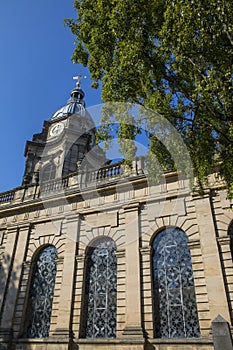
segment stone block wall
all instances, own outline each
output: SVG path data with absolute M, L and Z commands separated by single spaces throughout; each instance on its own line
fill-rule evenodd
M 135 178 L 131 183 L 119 185 L 117 191 L 115 185 L 107 185 L 98 191 L 98 196 L 93 197 L 86 194 L 83 199 L 77 191 L 71 192 L 62 203 L 60 196 L 51 197 L 51 203 L 43 207 L 37 199 L 22 205 L 1 206 L 0 227 L 1 254 L 3 265 L 0 282 L 2 293 L 0 301 L 1 311 L 1 321 L 2 349 L 11 343 L 3 340 L 13 336 L 12 349 L 21 350 L 57 349 L 66 350 L 112 349 L 177 350 L 213 349 L 211 330 L 211 322 L 219 313 L 230 323 L 232 319 L 233 297 L 233 267 L 228 229 L 233 219 L 230 202 L 226 201 L 222 190 L 209 191 L 203 197 L 191 196 L 186 190 L 176 191 L 183 185 L 176 179 L 170 179 L 165 188 L 161 186 L 148 189 L 143 181 Z M 202 338 L 189 340 L 167 339 L 154 339 L 152 278 L 151 267 L 151 244 L 154 237 L 163 229 L 171 226 L 180 228 L 187 234 L 193 269 L 198 313 Z M 104 236 L 109 237 L 115 241 L 117 248 L 117 339 L 100 340 L 80 339 L 80 332 L 85 274 L 85 260 L 87 248 L 94 239 Z M 54 294 L 49 339 L 23 339 L 23 328 L 32 268 L 33 260 L 40 248 L 50 244 L 56 246 L 58 253 L 56 282 Z

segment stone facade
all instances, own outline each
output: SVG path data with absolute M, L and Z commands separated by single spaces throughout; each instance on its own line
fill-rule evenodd
M 213 350 L 211 323 L 219 314 L 232 325 L 233 293 L 233 266 L 230 246 L 231 242 L 229 231 L 233 218 L 230 201 L 227 200 L 224 185 L 215 174 L 210 175 L 209 185 L 203 196 L 190 192 L 187 183 L 175 173 L 166 173 L 163 184 L 148 186 L 147 175 L 143 165 L 143 158 L 136 158 L 131 169 L 126 171 L 122 163 L 110 165 L 106 164 L 98 170 L 89 169 L 84 173 L 78 170 L 62 179 L 56 178 L 42 184 L 29 176 L 30 181 L 13 190 L 0 194 L 0 231 L 2 268 L 1 273 L 1 319 L 1 349 L 28 350 L 39 350 L 44 349 L 55 350 L 92 350 L 97 349 L 118 350 Z M 167 227 L 174 227 L 183 230 L 188 238 L 188 245 L 191 256 L 200 332 L 200 338 L 154 338 L 153 278 L 152 273 L 152 241 L 157 234 Z M 86 275 L 85 267 L 87 250 L 97 238 L 108 237 L 115 242 L 117 263 L 116 338 L 84 338 L 81 334 L 84 287 Z M 45 338 L 25 338 L 24 329 L 30 285 L 32 277 L 34 260 L 41 248 L 53 245 L 57 250 L 57 269 L 50 321 L 49 336 Z M 55 146 L 56 160 L 60 142 L 52 140 Z M 41 160 L 41 145 L 38 154 L 34 159 Z M 54 123 L 47 123 L 47 129 Z M 47 143 L 47 135 L 42 142 Z M 81 180 L 84 175 L 88 181 Z M 52 157 L 51 145 L 49 155 Z M 34 143 L 31 147 L 36 151 Z M 33 167 L 35 173 L 36 163 Z

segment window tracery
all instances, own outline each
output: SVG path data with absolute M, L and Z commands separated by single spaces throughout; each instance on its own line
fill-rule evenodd
M 86 262 L 86 278 L 83 311 L 83 326 L 82 333 L 85 338 L 115 338 L 116 334 L 116 304 L 117 282 L 117 274 L 116 247 L 114 241 L 109 238 L 105 237 L 96 241 L 94 246 L 89 249 Z
M 50 322 L 55 283 L 56 273 L 56 267 L 57 251 L 54 246 L 48 246 L 40 252 L 35 261 L 32 276 L 29 294 L 26 318 L 25 335 L 29 338 L 44 338 L 49 336 Z
M 190 252 L 187 244 L 188 240 L 187 235 L 181 230 L 177 228 L 168 228 L 159 233 L 155 238 L 153 242 L 153 255 L 152 259 L 153 271 L 154 308 L 155 328 L 155 336 L 161 338 L 192 338 L 199 337 L 200 333 L 196 302 L 194 282 Z

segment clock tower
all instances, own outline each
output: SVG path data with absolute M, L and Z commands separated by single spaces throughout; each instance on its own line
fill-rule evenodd
M 23 185 L 27 185 L 44 182 L 64 177 L 77 171 L 80 164 L 85 156 L 85 163 L 90 169 L 95 168 L 99 165 L 103 166 L 106 161 L 104 154 L 101 148 L 96 145 L 95 134 L 95 125 L 92 118 L 85 107 L 84 93 L 80 86 L 80 77 L 73 77 L 77 80 L 76 87 L 70 92 L 70 97 L 65 105 L 56 111 L 49 120 L 45 121 L 43 127 L 42 132 L 33 135 L 32 141 L 27 141 L 25 151 L 26 162 L 25 171 L 23 178 Z

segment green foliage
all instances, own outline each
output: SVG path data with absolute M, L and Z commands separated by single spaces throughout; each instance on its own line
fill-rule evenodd
M 230 196 L 232 192 L 233 174 L 232 164 L 233 148 L 233 80 L 232 64 L 233 60 L 233 2 L 229 0 L 213 0 L 209 1 L 195 0 L 158 0 L 149 2 L 145 0 L 95 0 L 75 0 L 74 5 L 77 10 L 77 19 L 65 21 L 77 39 L 77 44 L 73 56 L 74 61 L 88 66 L 95 86 L 101 81 L 103 101 L 136 102 L 161 114 L 178 130 L 190 152 L 195 173 L 200 185 L 204 185 L 206 176 L 216 162 L 216 156 L 221 165 L 221 173 L 226 181 Z M 172 167 L 172 161 L 167 153 L 164 158 L 165 148 L 154 137 L 151 148 L 159 160 L 167 160 Z M 131 141 L 138 128 L 128 128 L 125 121 L 119 131 L 120 138 L 128 137 Z M 153 117 L 147 123 L 153 126 Z M 105 129 L 105 139 L 108 134 Z

